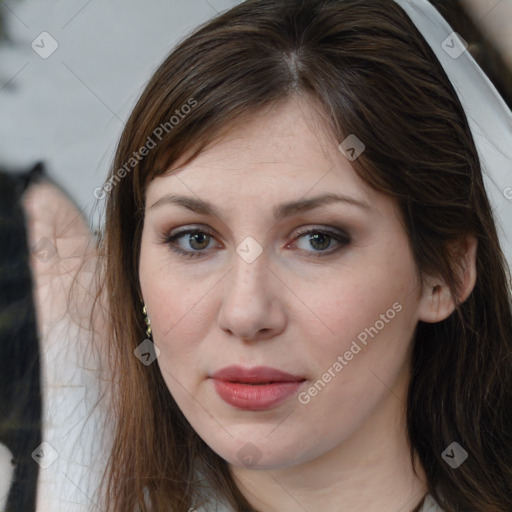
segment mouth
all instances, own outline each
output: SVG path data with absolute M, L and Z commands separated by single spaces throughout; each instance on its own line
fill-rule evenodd
M 271 367 L 261 366 L 250 368 L 245 368 L 233 365 L 224 368 L 214 373 L 211 378 L 222 381 L 258 385 L 262 385 L 285 382 L 300 382 L 306 380 L 305 377 L 291 374 Z
M 254 411 L 258 411 L 270 409 L 282 403 L 296 393 L 306 379 L 305 377 L 291 374 L 274 368 L 261 366 L 247 369 L 239 366 L 230 366 L 217 371 L 210 377 L 220 398 L 230 405 L 238 409 Z

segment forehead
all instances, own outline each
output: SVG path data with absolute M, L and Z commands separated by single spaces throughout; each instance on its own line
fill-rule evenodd
M 356 191 L 368 197 L 369 187 L 360 180 L 350 163 L 338 148 L 339 143 L 329 127 L 324 114 L 315 104 L 293 97 L 286 102 L 258 112 L 233 126 L 206 146 L 197 157 L 185 164 L 190 152 L 184 154 L 171 166 L 161 178 L 156 178 L 148 187 L 148 197 L 154 197 L 162 187 L 162 179 L 174 177 L 173 181 L 178 188 L 189 187 L 189 192 L 203 193 L 214 188 L 218 191 L 231 189 L 238 194 L 253 191 L 254 197 L 268 189 L 280 188 L 304 196 L 310 188 L 312 193 L 341 188 L 341 192 Z

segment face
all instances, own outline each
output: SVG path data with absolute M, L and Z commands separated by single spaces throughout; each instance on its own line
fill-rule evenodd
M 308 105 L 295 99 L 252 118 L 211 145 L 186 167 L 177 162 L 168 174 L 149 182 L 140 257 L 140 283 L 159 356 L 156 361 L 172 396 L 194 429 L 213 450 L 235 467 L 282 468 L 312 461 L 347 443 L 371 424 L 371 417 L 394 410 L 389 403 L 390 390 L 405 391 L 412 335 L 422 310 L 419 278 L 407 237 L 393 201 L 362 182 L 323 125 L 320 116 Z

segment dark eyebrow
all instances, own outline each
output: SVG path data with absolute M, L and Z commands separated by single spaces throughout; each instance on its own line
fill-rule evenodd
M 280 220 L 291 215 L 307 211 L 335 202 L 343 202 L 350 205 L 358 207 L 364 210 L 371 211 L 372 209 L 367 203 L 346 195 L 330 193 L 307 199 L 284 203 L 274 208 L 273 214 L 276 221 Z M 157 200 L 154 204 L 149 207 L 152 209 L 164 205 L 169 205 L 176 204 L 184 207 L 196 213 L 215 216 L 222 219 L 222 212 L 211 204 L 203 200 L 191 197 L 174 194 L 167 194 Z

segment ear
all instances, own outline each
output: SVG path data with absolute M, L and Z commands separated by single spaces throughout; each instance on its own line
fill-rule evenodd
M 455 309 L 456 305 L 455 301 L 447 285 L 442 278 L 428 275 L 423 277 L 423 286 L 419 312 L 419 320 L 429 323 L 437 323 L 449 317 Z M 459 264 L 459 295 L 458 299 L 459 303 L 463 303 L 469 296 L 473 289 L 476 281 L 476 257 L 478 241 L 473 235 L 469 235 L 453 245 L 453 256 Z

